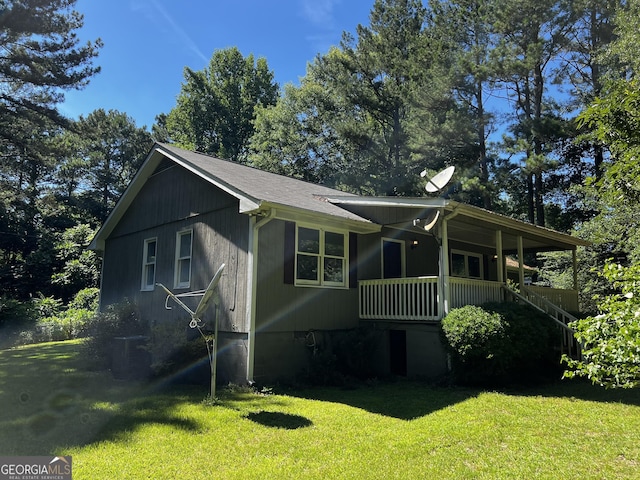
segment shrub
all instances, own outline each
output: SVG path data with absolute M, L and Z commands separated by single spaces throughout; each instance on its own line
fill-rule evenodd
M 62 300 L 50 296 L 46 297 L 40 294 L 39 296 L 33 299 L 33 305 L 38 317 L 38 318 L 42 318 L 54 316 L 61 312 L 64 309 Z
M 126 300 L 120 303 L 110 305 L 103 311 L 98 313 L 90 319 L 86 326 L 86 333 L 88 338 L 84 345 L 84 351 L 90 366 L 94 368 L 103 369 L 110 366 L 116 337 L 121 337 L 139 335 L 147 335 L 149 331 L 148 325 L 141 317 L 135 304 Z
M 19 324 L 26 323 L 33 320 L 36 314 L 34 310 L 32 302 L 23 302 L 4 295 L 0 295 L 0 327 L 12 324 Z
M 85 336 L 90 323 L 96 313 L 91 310 L 75 308 L 70 308 L 57 316 L 48 317 L 38 320 L 33 330 L 33 334 L 32 343 L 40 342 L 68 340 Z
M 92 287 L 83 289 L 77 292 L 72 300 L 69 305 L 69 308 L 78 309 L 82 309 L 94 311 L 98 311 L 99 301 L 99 295 L 100 291 L 99 288 Z
M 559 342 L 559 330 L 550 318 L 530 307 L 513 303 L 494 303 L 481 306 L 467 306 L 452 310 L 442 321 L 443 332 L 452 354 L 454 375 L 459 383 L 486 385 L 503 385 L 513 383 L 527 383 L 549 378 L 560 373 L 559 354 L 554 347 L 554 341 Z

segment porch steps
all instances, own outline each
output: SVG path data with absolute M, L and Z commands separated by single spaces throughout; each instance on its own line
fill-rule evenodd
M 519 292 L 503 284 L 506 298 L 519 303 L 523 303 L 531 306 L 542 312 L 548 316 L 562 328 L 563 336 L 561 346 L 561 353 L 565 354 L 573 359 L 582 359 L 582 355 L 580 343 L 575 338 L 573 329 L 568 324 L 578 319 L 574 316 L 552 303 L 542 296 L 524 286 L 520 288 Z

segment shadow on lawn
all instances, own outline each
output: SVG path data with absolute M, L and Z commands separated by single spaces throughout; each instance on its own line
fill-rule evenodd
M 34 455 L 53 454 L 61 448 L 84 445 L 98 441 L 117 439 L 147 424 L 163 424 L 190 431 L 198 431 L 201 427 L 198 423 L 175 415 L 175 406 L 184 402 L 192 403 L 202 399 L 202 395 L 196 399 L 195 395 L 165 391 L 159 393 L 153 385 L 139 382 L 114 380 L 109 372 L 92 372 L 85 370 L 78 342 L 58 342 L 49 344 L 35 345 L 0 351 L 0 452 L 5 455 Z
M 254 422 L 268 427 L 286 429 L 292 430 L 312 426 L 312 421 L 302 416 L 278 412 L 265 411 L 263 410 L 258 412 L 252 412 L 246 415 L 246 418 Z
M 413 420 L 477 396 L 488 391 L 517 396 L 535 396 L 571 399 L 607 403 L 619 403 L 640 406 L 640 388 L 632 389 L 607 389 L 593 385 L 589 381 L 579 380 L 561 380 L 545 384 L 505 388 L 452 387 L 434 386 L 427 383 L 408 381 L 402 381 L 383 383 L 372 386 L 358 386 L 347 389 L 335 387 L 316 387 L 286 393 L 302 398 L 339 403 L 366 410 L 370 412 L 404 420 Z
M 506 388 L 499 391 L 507 395 L 526 396 L 537 396 L 553 398 L 563 398 L 606 403 L 619 403 L 636 406 L 640 406 L 640 388 L 628 389 L 607 389 L 600 386 L 594 385 L 589 381 L 585 379 L 564 379 L 542 385 L 516 388 Z
M 454 387 L 434 387 L 425 383 L 406 381 L 393 382 L 358 386 L 349 389 L 334 387 L 316 387 L 293 392 L 286 392 L 290 395 L 310 399 L 344 404 L 374 413 L 407 421 L 422 417 L 431 413 L 474 397 L 479 394 L 480 390 Z

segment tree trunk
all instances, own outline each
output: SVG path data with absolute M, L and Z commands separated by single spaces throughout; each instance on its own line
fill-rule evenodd
M 482 187 L 481 193 L 482 197 L 483 205 L 485 209 L 491 210 L 492 206 L 491 198 L 488 187 L 489 176 L 486 152 L 485 127 L 482 87 L 482 82 L 478 80 L 476 87 L 478 111 L 477 115 L 478 121 L 478 128 L 477 132 L 479 145 L 479 176 Z
M 535 223 L 535 218 L 534 195 L 534 187 L 533 174 L 529 173 L 527 176 L 527 195 L 528 217 L 528 221 L 533 224 Z

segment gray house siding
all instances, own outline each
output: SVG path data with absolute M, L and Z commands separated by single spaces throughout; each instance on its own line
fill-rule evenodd
M 172 310 L 165 309 L 166 294 L 159 287 L 149 291 L 141 290 L 144 239 L 155 238 L 157 242 L 156 271 L 155 282 L 163 284 L 175 293 L 205 289 L 221 263 L 226 265 L 220 284 L 219 360 L 218 367 L 220 381 L 243 381 L 246 377 L 247 340 L 249 327 L 246 316 L 246 282 L 249 217 L 238 213 L 238 200 L 219 190 L 179 166 L 160 170 L 148 180 L 105 243 L 103 256 L 102 307 L 128 299 L 137 305 L 142 316 L 153 325 L 163 322 L 183 323 L 188 332 L 188 314 L 171 300 Z M 177 232 L 192 230 L 191 278 L 189 288 L 174 289 L 174 281 Z M 213 306 L 204 314 L 204 322 L 213 325 L 214 310 Z M 182 299 L 194 310 L 200 297 Z
M 322 332 L 330 330 L 343 330 L 356 328 L 359 324 L 358 311 L 358 288 L 334 288 L 299 286 L 285 283 L 285 222 L 280 220 L 272 220 L 261 228 L 259 237 L 258 274 L 256 305 L 256 339 L 254 379 L 259 382 L 271 381 L 283 378 L 292 378 L 306 367 L 310 351 L 308 334 L 313 331 L 319 343 L 323 337 Z

